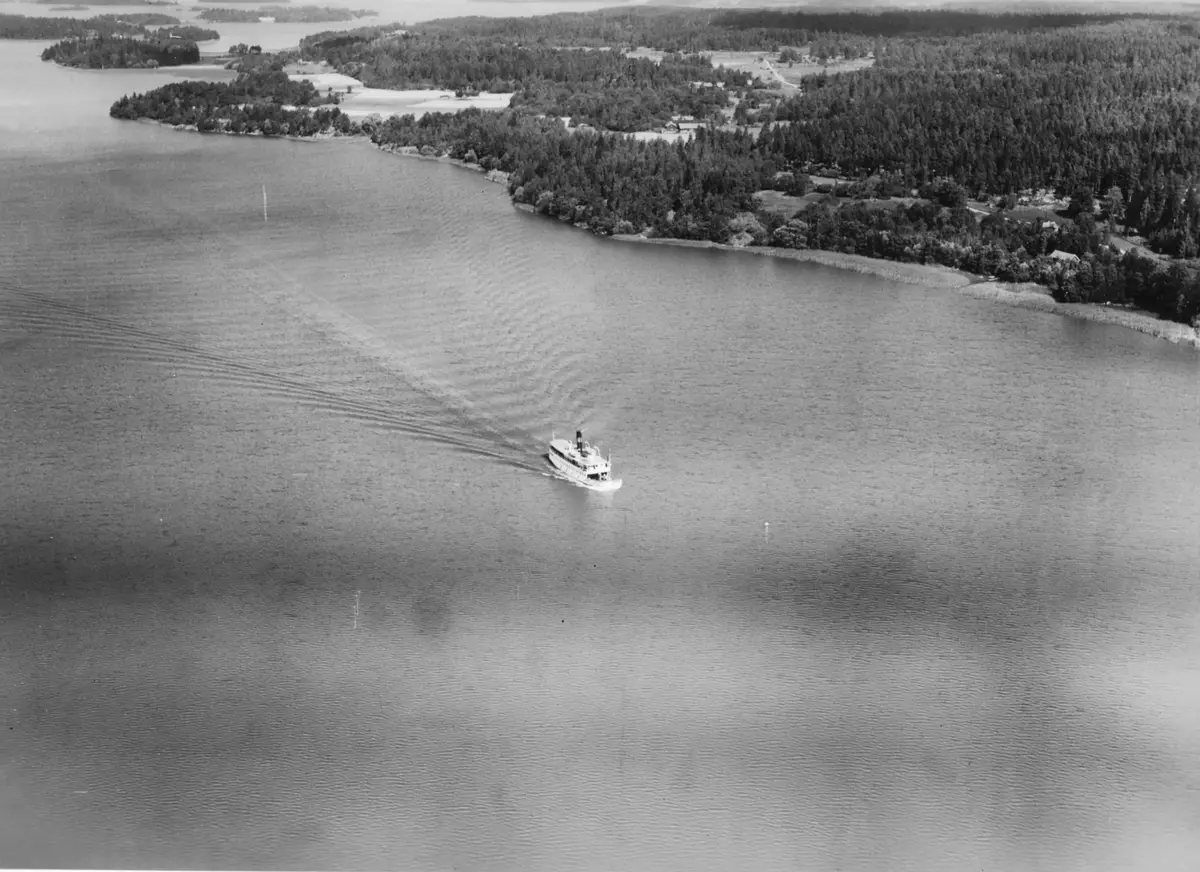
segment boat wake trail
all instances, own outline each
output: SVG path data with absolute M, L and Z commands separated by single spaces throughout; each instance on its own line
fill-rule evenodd
M 49 295 L 0 283 L 0 326 L 26 334 L 47 335 L 103 353 L 158 366 L 178 376 L 215 381 L 268 396 L 274 400 L 360 422 L 366 426 L 429 441 L 480 456 L 516 468 L 537 468 L 530 457 L 528 441 L 473 421 L 457 412 L 448 393 L 406 382 L 407 396 L 387 397 L 379 391 L 349 384 L 346 380 L 371 381 L 347 372 L 348 379 L 338 382 L 336 369 L 310 365 L 307 371 L 281 372 L 277 363 L 249 353 L 234 354 L 202 340 L 177 338 L 90 311 L 87 306 L 54 298 Z

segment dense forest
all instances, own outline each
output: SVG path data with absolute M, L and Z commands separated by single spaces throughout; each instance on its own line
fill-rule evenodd
M 89 0 L 82 6 L 166 6 L 177 5 L 168 0 Z M 59 4 L 62 0 L 33 0 L 39 5 L 54 5 Z
M 881 170 L 899 172 L 909 184 L 918 184 L 936 175 L 950 176 L 977 196 L 1002 195 L 1029 189 L 1052 188 L 1092 207 L 1097 197 L 1106 200 L 1113 223 L 1146 235 L 1153 250 L 1192 258 L 1200 249 L 1200 200 L 1194 186 L 1200 179 L 1200 29 L 1197 22 L 1140 21 L 1018 34 L 1000 33 L 949 41 L 902 40 L 887 44 L 873 68 L 846 76 L 819 76 L 804 80 L 804 95 L 781 102 L 759 119 L 788 121 L 764 134 L 761 147 L 792 168 L 826 167 L 855 177 Z
M 45 49 L 42 54 L 42 61 L 52 61 L 65 66 L 95 69 L 124 68 L 149 68 L 197 63 L 201 56 L 196 42 L 154 35 L 137 37 L 117 36 L 72 39 L 64 40 Z
M 181 20 L 175 16 L 159 13 L 123 13 L 119 14 L 106 14 L 98 16 L 92 20 L 110 20 L 123 22 L 144 27 L 177 25 L 181 24 Z
M 428 86 L 516 92 L 510 109 L 497 113 L 430 114 L 367 125 L 365 130 L 380 147 L 415 147 L 508 172 L 513 200 L 601 233 L 645 232 L 651 235 L 781 247 L 830 249 L 898 260 L 939 263 L 1002 279 L 1041 281 L 1061 300 L 1132 304 L 1184 322 L 1200 317 L 1200 279 L 1191 260 L 1200 252 L 1200 24 L 1188 19 L 1127 16 L 1001 16 L 946 12 L 881 14 L 723 13 L 640 9 L 523 19 L 465 19 L 457 31 L 444 22 L 319 34 L 304 41 L 298 53 L 382 87 Z M 859 53 L 866 39 L 876 63 L 858 72 L 810 76 L 791 94 L 710 64 L 697 54 L 668 53 L 661 63 L 624 56 L 620 45 L 707 47 L 736 37 L 755 51 L 821 44 Z M 153 92 L 112 108 L 117 117 L 153 117 L 210 129 L 234 129 L 231 101 L 210 93 L 160 98 Z M 360 130 L 340 112 L 283 109 L 306 103 L 280 99 L 258 104 L 263 122 L 236 116 L 242 130 Z M 654 126 L 673 113 L 710 119 L 691 141 L 643 142 L 606 132 Z M 797 201 L 789 214 L 759 208 L 755 193 L 769 188 L 803 195 L 818 172 L 851 181 Z M 1071 200 L 1064 213 L 1019 211 L 1016 196 L 1044 190 Z M 1111 231 L 1142 233 L 1149 248 L 1174 260 L 1119 253 L 1108 243 Z M 969 196 L 1006 206 L 990 216 L 967 208 Z M 565 115 L 604 129 L 566 128 L 553 117 Z M 589 41 L 609 51 L 564 50 Z M 679 40 L 709 27 L 711 40 Z
M 197 14 L 200 19 L 211 22 L 235 23 L 256 22 L 265 17 L 271 18 L 280 23 L 311 23 L 349 21 L 377 15 L 376 11 L 346 9 L 334 7 L 308 6 L 287 7 L 281 6 L 270 6 L 252 9 L 210 8 L 203 9 Z

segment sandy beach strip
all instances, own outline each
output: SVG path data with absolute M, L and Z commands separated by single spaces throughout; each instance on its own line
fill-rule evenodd
M 766 247 L 734 246 L 703 241 L 649 238 L 638 235 L 613 235 L 618 241 L 698 248 L 711 248 L 815 263 L 877 276 L 904 283 L 953 290 L 978 299 L 986 299 L 1016 307 L 1120 326 L 1175 343 L 1200 348 L 1200 330 L 1181 323 L 1161 319 L 1152 313 L 1114 306 L 1086 303 L 1060 303 L 1054 300 L 1048 288 L 1034 283 L 1005 283 L 986 280 L 949 267 L 933 264 L 916 264 L 872 258 L 854 254 L 808 249 L 781 249 Z
M 685 240 L 646 237 L 636 234 L 615 234 L 612 238 L 625 242 L 667 245 L 745 252 L 757 255 L 809 262 L 879 276 L 904 283 L 946 288 L 959 288 L 967 286 L 977 279 L 961 271 L 939 265 L 926 265 L 884 260 L 853 254 L 813 249 L 793 249 L 762 246 L 738 246 L 699 240 Z
M 1200 330 L 1184 324 L 1163 319 L 1144 311 L 1100 304 L 1084 303 L 1060 303 L 1054 300 L 1047 288 L 1031 283 L 1008 284 L 990 281 L 984 281 L 959 289 L 970 296 L 997 301 L 1009 305 L 1124 327 L 1177 344 L 1200 348 Z
M 414 146 L 376 145 L 380 150 L 391 154 L 416 158 L 422 160 L 446 163 L 482 174 L 486 180 L 498 184 L 507 185 L 511 174 L 498 169 L 486 170 L 477 163 L 470 162 L 447 155 L 421 154 L 418 148 Z

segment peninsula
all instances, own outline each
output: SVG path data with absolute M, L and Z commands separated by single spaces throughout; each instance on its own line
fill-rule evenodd
M 362 135 L 385 149 L 445 156 L 505 175 L 514 202 L 604 235 L 787 252 L 820 252 L 943 267 L 1022 286 L 1040 285 L 1047 306 L 1086 303 L 1144 311 L 1181 325 L 1200 326 L 1200 120 L 1188 95 L 1200 76 L 1200 19 L 1135 13 L 817 12 L 684 10 L 644 7 L 524 18 L 468 18 L 317 34 L 226 85 L 183 83 L 117 101 L 111 114 L 217 131 L 313 136 Z M 514 94 L 507 108 L 361 118 L 347 115 L 354 86 L 289 96 L 272 90 L 294 84 L 283 68 L 299 62 L 316 64 L 367 89 L 441 88 L 465 97 L 484 91 Z M 249 87 L 257 100 L 250 110 L 232 97 Z

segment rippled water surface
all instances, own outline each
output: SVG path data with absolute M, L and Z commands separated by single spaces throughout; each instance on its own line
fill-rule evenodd
M 82 74 L 38 66 L 34 45 L 0 43 L 0 70 L 30 83 L 0 97 L 0 863 L 14 866 L 448 869 L 1187 870 L 1200 850 L 1200 596 L 1194 583 L 1200 559 L 1200 356 L 1141 335 L 814 266 L 728 253 L 623 245 L 513 210 L 502 188 L 449 165 L 388 156 L 362 144 L 307 144 L 193 135 L 107 119 L 111 99 L 168 81 L 170 73 Z M 625 488 L 597 495 L 552 478 L 540 453 L 551 434 L 582 427 L 609 452 Z

